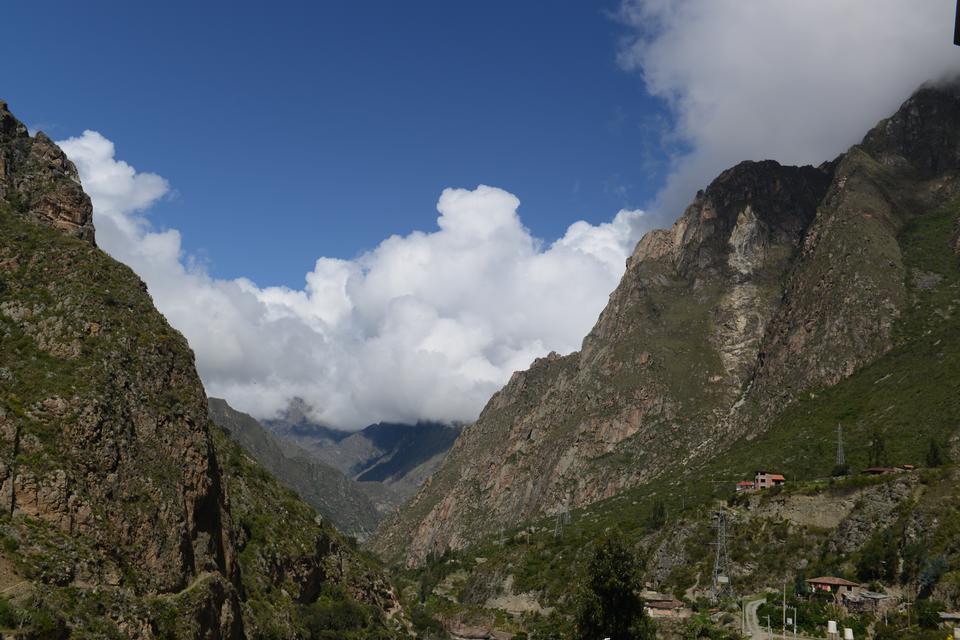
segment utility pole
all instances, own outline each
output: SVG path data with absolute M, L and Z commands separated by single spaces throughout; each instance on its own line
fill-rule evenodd
M 782 610 L 782 626 L 781 635 L 785 635 L 786 631 L 786 602 L 785 598 L 786 590 L 786 582 L 783 583 Z
M 836 464 L 838 468 L 844 467 L 846 463 L 843 442 L 842 425 L 838 423 L 837 430 L 837 445 Z

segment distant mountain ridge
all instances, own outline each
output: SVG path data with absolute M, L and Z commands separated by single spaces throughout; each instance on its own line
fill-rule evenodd
M 341 532 L 363 539 L 374 530 L 381 516 L 373 502 L 363 488 L 338 470 L 318 460 L 296 445 L 282 440 L 271 433 L 253 417 L 233 409 L 224 399 L 208 398 L 210 419 L 221 428 L 254 459 L 272 473 L 284 484 L 295 491 Z
M 403 503 L 438 466 L 461 431 L 461 427 L 432 422 L 412 424 L 383 422 L 371 425 L 359 431 L 340 430 L 316 423 L 309 416 L 310 407 L 297 398 L 284 413 L 276 419 L 264 420 L 262 424 L 276 436 L 303 449 L 317 460 L 338 470 L 362 484 L 379 483 L 384 485 L 386 491 L 370 490 L 380 504 L 381 510 L 389 510 Z

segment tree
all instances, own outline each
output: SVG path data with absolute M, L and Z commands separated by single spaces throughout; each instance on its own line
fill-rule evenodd
M 663 527 L 667 519 L 667 514 L 666 507 L 662 499 L 657 499 L 654 503 L 651 512 L 648 517 L 647 522 L 647 527 L 648 531 L 656 531 Z
M 932 437 L 929 442 L 926 458 L 926 463 L 928 467 L 937 467 L 942 466 L 945 462 L 943 451 L 939 443 Z
M 638 592 L 641 586 L 636 558 L 619 536 L 609 535 L 599 541 L 589 565 L 587 575 L 578 600 L 576 615 L 577 637 L 586 640 L 609 638 L 613 640 L 652 640 L 655 636 L 655 626 L 644 610 L 644 603 Z
M 797 572 L 794 581 L 794 593 L 797 595 L 802 595 L 809 592 L 809 588 L 806 582 L 806 572 L 802 569 Z
M 890 582 L 896 577 L 898 566 L 898 543 L 891 528 L 886 528 L 875 533 L 861 549 L 859 559 L 857 563 L 857 573 L 863 581 L 878 580 Z

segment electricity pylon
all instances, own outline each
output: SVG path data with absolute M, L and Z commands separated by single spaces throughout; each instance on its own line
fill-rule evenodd
M 727 550 L 726 527 L 726 518 L 724 508 L 722 504 L 715 515 L 716 520 L 717 536 L 715 544 L 715 558 L 711 588 L 711 599 L 718 600 L 724 596 L 729 596 L 731 592 L 728 571 L 729 560 Z

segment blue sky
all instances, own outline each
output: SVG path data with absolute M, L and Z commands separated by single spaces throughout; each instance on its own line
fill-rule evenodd
M 615 57 L 626 27 L 609 16 L 618 6 L 609 2 L 445 2 L 208 3 L 16 2 L 6 6 L 0 49 L 0 92 L 20 118 L 60 140 L 93 128 L 117 144 L 117 155 L 142 171 L 156 172 L 167 179 L 176 193 L 152 208 L 150 218 L 157 226 L 180 229 L 185 251 L 200 257 L 216 277 L 248 276 L 259 284 L 298 287 L 318 256 L 350 258 L 392 234 L 435 228 L 435 204 L 443 188 L 490 184 L 518 195 L 522 219 L 535 236 L 552 241 L 576 220 L 607 221 L 621 208 L 643 207 L 662 184 L 667 166 L 660 144 L 669 115 L 662 102 L 647 95 L 639 74 L 622 71 Z
M 845 151 L 924 82 L 960 73 L 960 48 L 952 46 L 953 0 L 604 0 L 600 2 L 269 2 L 17 2 L 6 3 L 0 33 L 0 95 L 27 124 L 47 131 L 74 161 L 93 204 L 99 246 L 143 278 L 158 308 L 189 340 L 208 393 L 258 417 L 273 416 L 297 396 L 314 406 L 314 418 L 332 426 L 353 428 L 380 421 L 471 421 L 510 376 L 551 351 L 574 352 L 596 321 L 643 232 L 669 225 L 718 172 L 745 159 L 818 164 Z

